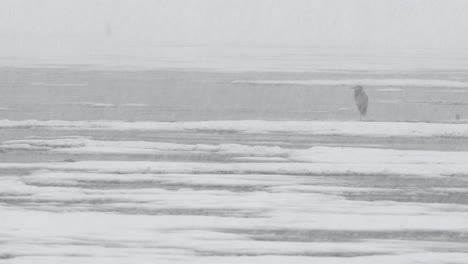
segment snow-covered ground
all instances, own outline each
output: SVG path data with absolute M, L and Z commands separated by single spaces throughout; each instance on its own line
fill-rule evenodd
M 174 131 L 213 132 L 220 133 L 225 132 L 248 133 L 296 133 L 314 135 L 368 136 L 369 137 L 375 136 L 384 137 L 394 136 L 417 137 L 468 137 L 468 124 L 413 123 L 397 122 L 356 122 L 352 121 L 348 122 L 336 121 L 283 121 L 279 122 L 275 121 L 259 121 L 253 120 L 231 121 L 212 121 L 190 122 L 133 122 L 111 121 L 70 121 L 52 120 L 48 121 L 32 120 L 23 120 L 19 121 L 5 120 L 0 120 L 0 128 L 20 129 L 25 128 L 33 128 L 59 130 L 90 130 L 113 131 Z
M 466 140 L 468 128 L 466 124 L 354 122 L 213 121 L 207 122 L 38 121 L 4 121 L 0 122 L 2 132 L 0 146 L 0 262 L 5 263 L 312 263 L 466 263 L 468 256 L 468 151 L 443 150 L 446 138 L 462 144 Z
M 389 263 L 415 264 L 420 263 L 468 263 L 468 172 L 467 75 L 461 71 L 400 71 L 406 68 L 396 64 L 394 71 L 321 70 L 310 72 L 279 72 L 283 67 L 295 71 L 295 63 L 276 58 L 283 64 L 273 73 L 180 71 L 172 70 L 130 71 L 81 67 L 52 68 L 0 68 L 0 254 L 0 263 L 269 263 L 330 263 L 334 264 Z M 362 84 L 370 99 L 367 122 L 360 122 L 350 86 Z M 251 69 L 264 69 L 259 60 Z M 310 63 L 324 65 L 320 61 Z

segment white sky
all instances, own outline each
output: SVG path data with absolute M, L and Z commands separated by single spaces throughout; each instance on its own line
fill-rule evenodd
M 143 49 L 150 46 L 161 45 L 227 45 L 236 46 L 265 45 L 278 46 L 375 48 L 420 50 L 425 49 L 444 51 L 462 50 L 468 47 L 468 1 L 464 0 L 0 0 L 0 55 L 34 54 L 49 53 L 98 52 L 104 50 L 124 48 Z

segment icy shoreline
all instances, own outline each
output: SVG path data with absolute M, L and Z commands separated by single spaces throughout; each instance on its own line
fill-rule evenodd
M 194 131 L 246 133 L 295 133 L 317 135 L 365 136 L 374 137 L 399 136 L 404 137 L 468 137 L 468 124 L 462 123 L 434 123 L 412 122 L 368 122 L 346 121 L 273 121 L 251 120 L 227 121 L 204 121 L 182 122 L 137 122 L 115 121 L 73 121 L 51 120 L 47 121 L 33 120 L 22 120 L 18 121 L 8 120 L 0 120 L 0 129 L 36 129 L 69 130 L 126 131 Z

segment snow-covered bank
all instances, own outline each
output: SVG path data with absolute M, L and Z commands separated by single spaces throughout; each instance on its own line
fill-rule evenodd
M 308 163 L 302 162 L 280 163 L 191 163 L 169 162 L 131 161 L 87 161 L 67 163 L 0 163 L 0 169 L 5 170 L 16 170 L 20 169 L 33 170 L 76 171 L 107 173 L 134 174 L 135 173 L 188 173 L 201 174 L 205 173 L 212 174 L 267 174 L 314 175 L 418 175 L 422 177 L 435 176 L 441 176 L 466 175 L 468 171 L 468 164 L 465 162 L 453 162 L 449 160 L 447 162 L 429 163 L 398 163 L 392 162 L 384 163 L 376 161 L 359 163 L 360 162 L 350 163 L 344 161 L 333 163 L 328 161 L 324 162 Z M 310 159 L 314 161 L 315 157 L 298 157 L 298 161 Z M 327 160 L 327 157 L 321 156 L 322 159 Z
M 3 136 L 0 145 L 0 262 L 9 264 L 105 263 L 258 263 L 391 264 L 444 263 L 465 264 L 468 254 L 468 206 L 466 188 L 468 181 L 468 151 L 447 151 L 446 142 L 464 143 L 468 124 L 389 123 L 367 122 L 285 122 L 251 121 L 190 122 L 52 121 L 0 121 Z M 395 136 L 396 141 L 414 144 L 402 146 L 378 144 L 374 141 L 393 141 L 393 138 L 369 138 Z M 440 146 L 432 148 L 420 145 L 429 141 Z M 434 139 L 422 138 L 435 135 L 455 138 Z M 342 135 L 355 137 L 334 137 L 329 135 Z M 316 134 L 326 137 L 309 137 Z
M 85 138 L 59 138 L 55 139 L 33 139 L 15 140 L 0 142 L 0 149 L 7 151 L 45 151 L 54 153 L 73 154 L 114 154 L 137 155 L 168 153 L 174 152 L 179 153 L 203 153 L 213 155 L 234 155 L 243 158 L 255 157 L 260 158 L 280 158 L 284 161 L 331 164 L 350 166 L 373 165 L 377 164 L 383 167 L 397 165 L 415 165 L 440 166 L 444 165 L 451 166 L 463 166 L 468 159 L 468 152 L 456 151 L 458 152 L 442 151 L 402 150 L 374 148 L 344 147 L 333 147 L 317 146 L 307 149 L 291 149 L 279 147 L 259 146 L 236 144 L 221 144 L 217 145 L 201 144 L 183 144 L 159 142 L 135 141 L 104 141 Z
M 356 201 L 345 199 L 344 193 L 368 196 L 387 193 L 398 195 L 405 186 L 389 188 L 336 187 L 336 179 L 276 174 L 272 171 L 246 175 L 237 169 L 228 174 L 200 174 L 198 170 L 180 174 L 173 173 L 189 163 L 145 163 L 92 161 L 49 166 L 35 165 L 36 171 L 26 175 L 9 175 L 0 177 L 0 231 L 4 245 L 0 250 L 0 255 L 8 263 L 74 263 L 88 259 L 93 262 L 114 263 L 114 258 L 132 261 L 141 259 L 141 263 L 233 263 L 241 256 L 245 263 L 270 261 L 288 262 L 353 263 L 393 262 L 413 264 L 420 262 L 437 264 L 448 257 L 456 264 L 464 263 L 466 243 L 462 235 L 468 232 L 467 205 L 384 201 Z M 141 169 L 150 164 L 149 170 L 142 174 L 122 170 L 137 165 Z M 460 234 L 460 241 L 444 242 L 444 234 Z M 222 165 L 206 163 L 196 165 L 208 172 Z M 171 170 L 165 175 L 150 166 L 171 166 Z M 239 192 L 229 188 L 250 187 Z M 99 172 L 88 172 L 95 167 Z M 413 234 L 409 239 L 404 235 L 408 233 Z M 265 167 L 272 166 L 276 164 L 266 163 Z M 231 168 L 241 168 L 236 163 Z M 289 170 L 299 164 L 291 164 Z
M 15 210 L 1 207 L 3 239 L 7 244 L 0 249 L 1 256 L 5 256 L 1 263 L 80 263 L 91 261 L 91 263 L 128 263 L 136 260 L 140 263 L 233 263 L 328 263 L 332 264 L 357 263 L 444 263 L 443 260 L 450 259 L 452 263 L 463 263 L 468 254 L 452 252 L 454 250 L 462 251 L 467 247 L 462 243 L 445 243 L 437 241 L 385 240 L 378 239 L 357 241 L 281 241 L 255 240 L 247 233 L 226 233 L 216 227 L 222 227 L 238 230 L 249 227 L 269 225 L 270 221 L 265 223 L 265 219 L 252 218 L 248 219 L 192 216 L 117 215 L 106 213 L 84 212 L 57 213 Z M 288 222 L 296 222 L 293 218 L 281 217 L 277 219 L 282 226 L 288 227 Z M 332 215 L 323 215 L 325 222 Z M 273 233 L 276 229 L 262 229 Z M 422 217 L 430 222 L 431 217 Z M 429 249 L 438 249 L 434 253 Z
M 277 85 L 300 85 L 323 86 L 351 86 L 355 85 L 376 86 L 421 87 L 437 87 L 460 88 L 468 88 L 468 82 L 449 80 L 425 79 L 344 79 L 340 80 L 322 79 L 316 79 L 312 80 L 241 80 L 235 81 L 232 83 L 247 84 L 254 84 Z
M 231 154 L 251 156 L 262 156 L 266 157 L 278 155 L 286 155 L 289 151 L 278 147 L 254 146 L 235 144 L 221 144 L 217 145 L 199 144 L 183 144 L 159 142 L 131 141 L 105 141 L 93 140 L 85 138 L 60 138 L 58 139 L 33 139 L 15 140 L 0 142 L 0 149 L 7 151 L 51 151 L 60 153 L 75 154 L 125 154 L 129 155 L 136 154 L 157 154 L 163 152 L 189 152 L 219 154 Z
M 71 121 L 51 120 L 47 121 L 33 120 L 23 120 L 19 121 L 7 120 L 0 120 L 0 128 L 7 129 L 41 129 L 64 130 L 91 130 L 114 131 L 166 131 L 221 132 L 244 133 L 292 133 L 318 135 L 326 135 L 382 137 L 392 136 L 411 137 L 468 137 L 468 124 L 438 123 L 406 122 L 368 122 L 346 121 L 269 121 L 253 120 L 231 121 L 206 121 L 184 122 L 136 122 L 114 121 Z
M 440 264 L 449 258 L 452 263 L 465 264 L 468 236 L 468 206 L 464 201 L 463 189 L 453 189 L 466 183 L 468 152 L 453 152 L 364 148 L 318 147 L 298 149 L 230 144 L 182 144 L 163 142 L 132 141 L 105 141 L 82 137 L 50 138 L 34 138 L 2 142 L 3 155 L 15 150 L 21 155 L 38 151 L 62 155 L 75 154 L 99 154 L 112 161 L 95 160 L 72 162 L 0 163 L 0 260 L 8 264 L 31 263 L 127 263 L 136 261 L 140 263 L 301 263 L 354 264 L 369 263 Z M 183 153 L 196 152 L 216 156 L 228 153 L 240 156 L 283 157 L 284 162 L 267 161 L 256 163 L 215 163 L 203 158 L 197 162 L 113 161 L 111 154 L 157 153 L 163 151 Z M 97 159 L 101 156 L 88 156 Z

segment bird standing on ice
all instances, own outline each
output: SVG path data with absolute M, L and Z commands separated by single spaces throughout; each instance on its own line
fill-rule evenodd
M 362 117 L 365 117 L 367 113 L 368 103 L 368 97 L 361 86 L 355 86 L 357 87 L 353 87 L 354 91 L 354 98 L 358 109 L 360 113 L 360 119 L 361 121 Z

